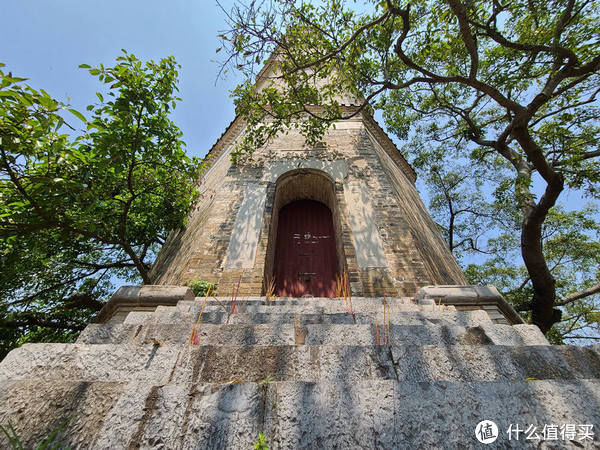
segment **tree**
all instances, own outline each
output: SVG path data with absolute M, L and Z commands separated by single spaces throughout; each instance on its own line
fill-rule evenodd
M 431 212 L 454 255 L 465 269 L 467 280 L 473 284 L 494 284 L 513 305 L 529 319 L 529 304 L 532 293 L 531 281 L 519 255 L 519 233 L 522 219 L 519 209 L 512 199 L 510 172 L 500 166 L 493 171 L 480 167 L 475 167 L 476 176 L 471 177 L 473 170 L 457 158 L 458 151 L 429 146 L 419 150 L 420 156 L 413 161 L 413 166 L 423 174 L 429 193 Z M 548 332 L 548 338 L 555 343 L 571 342 L 579 339 L 600 340 L 600 294 L 588 295 L 586 291 L 600 281 L 597 277 L 589 277 L 600 265 L 600 225 L 597 221 L 598 208 L 590 203 L 578 210 L 565 211 L 560 205 L 552 208 L 543 226 L 542 239 L 545 257 L 556 283 L 558 300 L 556 304 L 563 312 L 561 320 Z M 496 191 L 485 191 L 491 185 L 497 186 Z M 583 292 L 584 296 L 568 295 L 572 292 Z
M 461 158 L 479 167 L 510 169 L 513 200 L 520 216 L 520 251 L 532 286 L 529 306 L 532 321 L 545 333 L 560 319 L 556 283 L 543 249 L 543 227 L 563 191 L 580 189 L 593 199 L 599 198 L 596 183 L 600 180 L 598 138 L 600 48 L 598 4 L 589 0 L 559 0 L 543 3 L 538 0 L 475 1 L 447 0 L 375 0 L 362 2 L 362 12 L 353 11 L 341 0 L 326 0 L 319 6 L 288 0 L 262 1 L 245 6 L 239 1 L 228 14 L 231 28 L 220 36 L 228 54 L 224 70 L 233 65 L 251 78 L 270 54 L 280 69 L 278 83 L 256 91 L 250 80 L 233 91 L 238 112 L 246 117 L 251 131 L 239 151 L 247 151 L 289 126 L 299 127 L 310 140 L 316 140 L 332 122 L 357 114 L 370 106 L 382 110 L 388 129 L 403 139 L 442 143 L 448 148 L 461 148 Z M 355 108 L 343 108 L 339 98 L 348 92 L 357 98 Z M 590 296 L 600 291 L 598 282 L 578 295 Z M 411 154 L 418 153 L 418 146 L 405 146 Z
M 169 113 L 179 99 L 175 96 L 178 67 L 173 57 L 144 63 L 125 51 L 114 67 L 81 65 L 106 85 L 105 94 L 98 93 L 99 104 L 88 106 L 92 116 L 89 121 L 79 112 L 69 108 L 46 93 L 24 84 L 25 79 L 1 72 L 0 95 L 0 327 L 3 352 L 26 340 L 69 340 L 85 326 L 93 312 L 98 311 L 113 288 L 111 281 L 115 278 L 148 281 L 152 258 L 169 230 L 182 226 L 196 195 L 194 184 L 200 166 L 185 155 L 180 131 L 169 118 Z M 83 121 L 86 129 L 78 130 L 67 122 L 71 120 Z

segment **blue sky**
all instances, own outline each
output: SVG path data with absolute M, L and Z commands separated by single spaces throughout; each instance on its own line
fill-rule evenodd
M 153 59 L 173 55 L 181 66 L 179 87 L 182 100 L 172 116 L 175 122 L 183 131 L 188 153 L 194 156 L 204 156 L 234 118 L 234 108 L 228 92 L 242 79 L 233 72 L 225 79 L 216 79 L 219 67 L 215 60 L 222 55 L 215 52 L 219 45 L 217 34 L 226 28 L 225 15 L 213 0 L 172 0 L 167 2 L 152 0 L 78 0 L 24 0 L 10 1 L 0 2 L 0 15 L 2 22 L 0 29 L 0 60 L 14 76 L 27 77 L 33 87 L 42 88 L 58 99 L 85 113 L 85 105 L 97 102 L 95 92 L 101 90 L 101 85 L 84 70 L 77 68 L 82 63 L 111 65 L 120 53 L 122 48 L 144 60 Z M 582 203 L 580 192 L 564 192 L 561 200 L 569 206 L 579 207 Z M 427 192 L 422 183 L 418 183 L 423 200 L 428 204 Z M 233 0 L 221 0 L 227 10 Z M 383 126 L 381 114 L 375 116 Z
M 28 83 L 36 88 L 43 88 L 56 98 L 85 113 L 85 105 L 97 102 L 95 94 L 101 87 L 97 79 L 77 67 L 83 63 L 112 65 L 122 48 L 143 60 L 158 59 L 172 54 L 181 66 L 179 88 L 182 99 L 173 116 L 174 121 L 183 131 L 189 155 L 204 156 L 235 116 L 229 92 L 240 80 L 233 74 L 215 84 L 218 69 L 216 49 L 220 46 L 216 35 L 226 27 L 224 14 L 213 0 L 180 0 L 162 1 L 121 0 L 86 1 L 64 0 L 19 0 L 0 2 L 0 15 L 2 22 L 0 29 L 0 62 L 6 64 L 5 71 L 12 71 L 13 75 L 29 78 Z M 231 2 L 223 1 L 225 8 Z

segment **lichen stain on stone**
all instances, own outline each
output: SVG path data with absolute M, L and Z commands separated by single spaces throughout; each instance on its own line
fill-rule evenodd
M 152 386 L 149 394 L 146 398 L 144 406 L 144 413 L 139 423 L 136 431 L 128 445 L 129 450 L 137 449 L 141 447 L 141 442 L 144 432 L 146 426 L 153 413 L 156 403 L 159 398 L 159 392 L 162 386 Z
M 183 421 L 179 438 L 180 444 L 183 447 L 184 442 L 187 432 L 190 420 L 190 413 L 194 402 L 198 393 L 197 386 L 193 383 L 187 397 L 186 405 L 183 416 Z
M 320 365 L 320 348 L 316 346 L 311 346 L 309 350 L 310 360 L 310 371 L 316 374 L 320 374 L 321 370 Z
M 465 333 L 459 336 L 458 341 L 460 344 L 467 345 L 487 345 L 492 344 L 492 340 L 486 335 L 484 330 L 480 327 L 472 327 L 466 329 Z

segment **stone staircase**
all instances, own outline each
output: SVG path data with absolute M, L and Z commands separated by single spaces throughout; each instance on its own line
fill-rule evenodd
M 418 305 L 406 298 L 385 299 L 377 298 L 356 298 L 350 304 L 340 299 L 244 299 L 233 305 L 230 299 L 181 300 L 175 306 L 158 306 L 155 311 L 132 311 L 123 319 L 88 325 L 75 344 L 28 344 L 10 353 L 0 365 L 0 424 L 11 422 L 28 447 L 43 439 L 68 418 L 72 418 L 61 433 L 62 442 L 77 448 L 113 449 L 118 448 L 252 448 L 262 432 L 270 448 L 481 448 L 474 431 L 477 424 L 486 418 L 497 423 L 501 434 L 492 446 L 503 448 L 600 448 L 600 347 L 551 346 L 535 326 L 526 325 L 502 325 L 493 322 L 484 310 L 466 311 L 443 305 Z M 533 424 L 541 438 L 543 426 L 593 424 L 594 440 L 582 439 L 583 433 L 557 440 L 527 439 L 523 433 L 509 441 L 507 431 L 510 424 L 526 428 Z M 1 436 L 0 447 L 8 445 Z

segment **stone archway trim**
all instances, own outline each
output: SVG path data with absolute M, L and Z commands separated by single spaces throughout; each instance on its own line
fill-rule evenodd
M 314 169 L 319 170 L 327 174 L 335 181 L 342 181 L 348 176 L 348 166 L 346 161 L 341 160 L 327 161 L 315 159 L 297 160 L 291 160 L 282 160 L 270 161 L 265 164 L 261 181 L 266 182 L 276 182 L 284 173 L 299 169 Z

